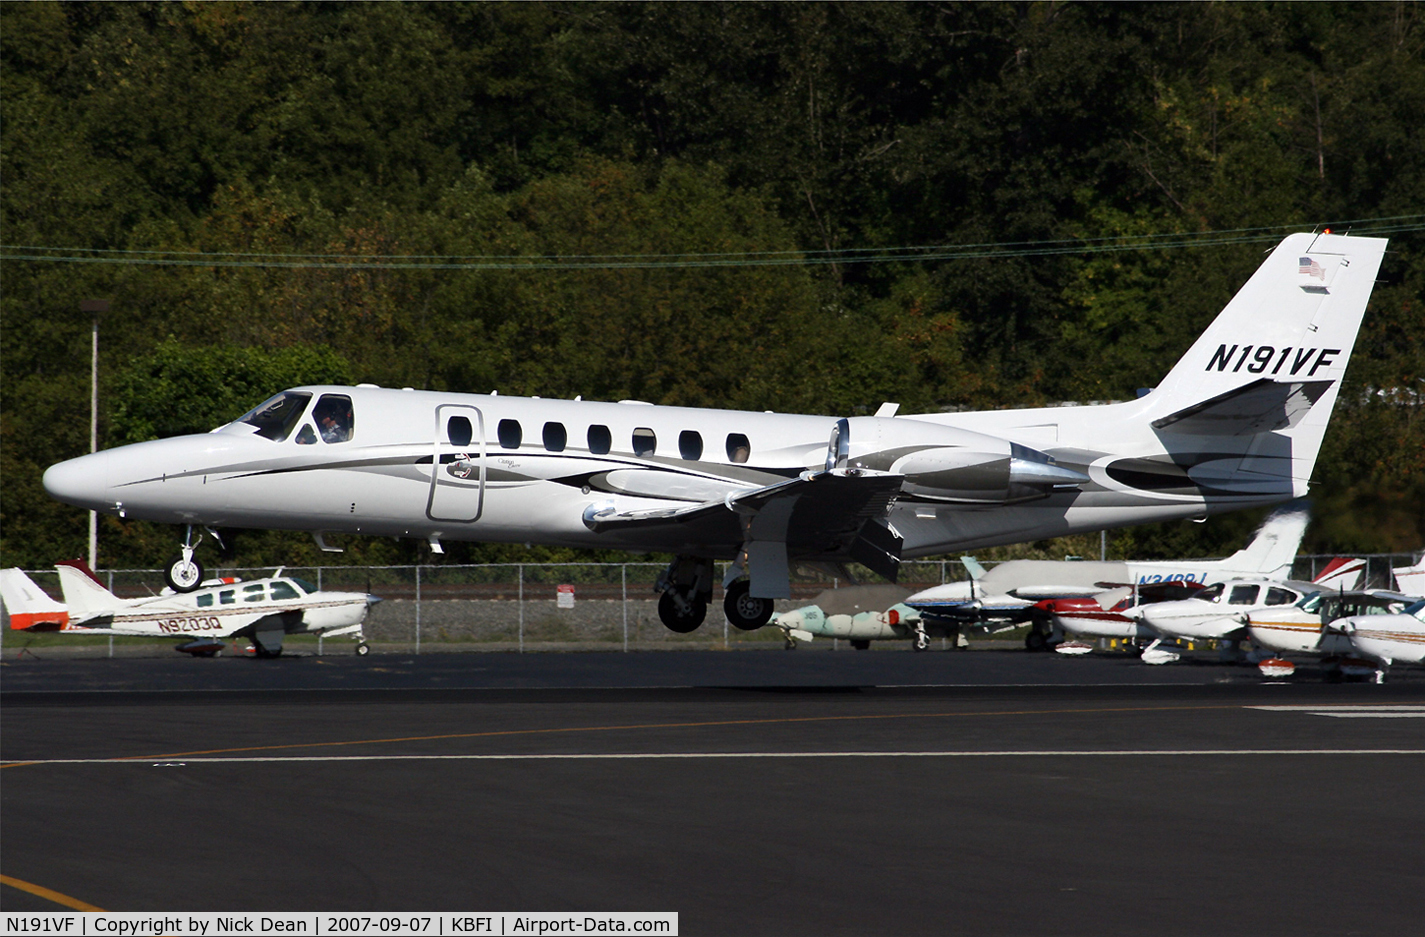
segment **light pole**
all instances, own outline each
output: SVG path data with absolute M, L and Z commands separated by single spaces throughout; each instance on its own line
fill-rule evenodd
M 92 313 L 91 358 L 91 411 L 90 434 L 90 453 L 97 452 L 97 390 L 99 313 L 108 313 L 110 306 L 109 300 L 81 300 L 80 311 Z M 89 517 L 88 563 L 91 570 L 97 569 L 97 512 L 91 509 Z

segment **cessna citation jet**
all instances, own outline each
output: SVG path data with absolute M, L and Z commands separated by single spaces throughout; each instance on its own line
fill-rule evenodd
M 306 530 L 319 539 L 333 532 L 426 539 L 436 552 L 445 540 L 521 542 L 674 554 L 658 581 L 661 620 L 674 631 L 690 632 L 703 621 L 714 590 L 714 560 L 729 560 L 724 608 L 732 625 L 753 630 L 770 620 L 774 598 L 788 596 L 792 565 L 859 563 L 892 580 L 902 559 L 1272 504 L 1304 495 L 1387 241 L 1300 232 L 1284 239 L 1155 390 L 1133 401 L 1113 405 L 898 416 L 892 403 L 865 417 L 808 416 L 596 402 L 318 385 L 286 390 L 212 433 L 128 445 L 56 464 L 43 477 L 49 494 L 74 506 L 154 521 L 193 526 Z M 189 547 L 170 570 L 176 587 L 194 587 L 202 579 Z

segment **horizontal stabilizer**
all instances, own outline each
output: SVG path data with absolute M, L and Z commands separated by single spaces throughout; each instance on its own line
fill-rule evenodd
M 1332 385 L 1333 381 L 1278 382 L 1267 379 L 1261 379 L 1153 421 L 1152 426 L 1159 431 L 1195 435 L 1238 436 L 1277 431 L 1295 427 Z

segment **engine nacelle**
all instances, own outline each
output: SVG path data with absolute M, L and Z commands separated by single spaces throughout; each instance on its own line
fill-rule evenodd
M 1051 457 L 1037 450 L 985 434 L 905 419 L 865 418 L 850 421 L 850 463 L 906 476 L 902 489 L 908 495 L 944 502 L 997 504 L 1045 497 L 1057 488 L 1072 488 L 1090 480 L 1087 475 L 1057 466 Z

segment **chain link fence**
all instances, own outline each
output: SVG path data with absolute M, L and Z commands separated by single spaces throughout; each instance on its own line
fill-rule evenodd
M 286 567 L 283 574 L 302 578 L 324 590 L 366 592 L 382 598 L 366 619 L 365 638 L 377 650 L 406 653 L 434 650 L 647 650 L 665 648 L 720 648 L 783 641 L 781 632 L 771 627 L 745 633 L 729 625 L 723 613 L 721 580 L 728 564 L 717 563 L 714 593 L 705 624 L 691 634 L 676 634 L 661 624 L 652 587 L 663 563 L 570 563 L 546 564 L 425 565 L 378 567 Z M 960 560 L 903 562 L 899 583 L 910 592 L 969 577 Z M 157 594 L 163 586 L 162 570 L 101 570 L 97 574 L 118 597 L 135 598 Z M 790 598 L 775 602 L 778 613 L 808 604 L 823 590 L 855 584 L 834 576 L 810 572 L 795 577 Z M 1392 588 L 1392 568 L 1414 564 L 1414 554 L 1375 554 L 1368 556 L 1364 588 Z M 1297 557 L 1292 577 L 1309 581 L 1335 557 L 1327 555 Z M 253 579 L 274 575 L 274 567 L 213 569 L 207 575 Z M 60 596 L 57 574 L 51 569 L 26 573 L 54 597 Z M 339 638 L 325 642 L 310 638 L 324 653 L 341 652 L 351 644 Z M 23 632 L 8 632 L 6 644 L 12 647 Z M 862 582 L 878 581 L 867 572 Z

